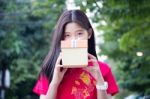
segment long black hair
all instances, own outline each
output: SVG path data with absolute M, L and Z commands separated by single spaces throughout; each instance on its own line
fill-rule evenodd
M 60 47 L 60 41 L 63 40 L 64 35 L 64 31 L 66 24 L 71 23 L 69 22 L 74 22 L 80 25 L 80 26 L 88 31 L 90 28 L 92 33 L 91 36 L 88 40 L 88 53 L 92 54 L 93 55 L 97 58 L 95 47 L 95 41 L 94 32 L 92 27 L 87 17 L 84 12 L 83 12 L 79 10 L 67 10 L 69 11 L 65 11 L 60 17 L 55 27 L 53 35 L 51 48 L 48 54 L 44 60 L 42 66 L 42 68 L 40 72 L 39 76 L 46 76 L 48 78 L 49 82 L 51 82 L 53 75 L 55 64 L 61 50 Z

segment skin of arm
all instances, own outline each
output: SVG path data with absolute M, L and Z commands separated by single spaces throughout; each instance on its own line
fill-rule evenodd
M 62 66 L 61 68 L 60 62 L 62 58 L 61 53 L 60 54 L 56 62 L 55 69 L 54 67 L 54 72 L 52 80 L 50 84 L 46 95 L 40 95 L 40 99 L 56 99 L 57 91 L 58 88 L 60 83 L 61 83 L 62 80 L 65 73 L 66 73 L 67 69 L 68 68 L 63 68 L 61 71 Z
M 104 80 L 102 75 L 99 69 L 99 65 L 97 61 L 96 57 L 90 54 L 88 54 L 89 60 L 89 62 L 92 62 L 94 66 L 90 67 L 86 67 L 88 68 L 84 69 L 91 73 L 96 80 L 96 84 L 99 85 L 104 85 Z M 109 95 L 106 91 L 98 89 L 97 89 L 97 99 L 112 99 L 112 97 L 110 93 Z

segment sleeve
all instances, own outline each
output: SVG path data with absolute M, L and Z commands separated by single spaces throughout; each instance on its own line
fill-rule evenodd
M 40 76 L 40 77 L 37 81 L 32 91 L 37 94 L 39 95 L 44 94 L 44 96 L 47 92 L 49 86 L 48 79 L 44 76 Z
M 108 86 L 107 93 L 110 93 L 112 96 L 119 92 L 119 89 L 114 76 L 113 75 L 111 69 L 109 67 L 109 71 L 105 78 L 106 82 L 107 80 Z

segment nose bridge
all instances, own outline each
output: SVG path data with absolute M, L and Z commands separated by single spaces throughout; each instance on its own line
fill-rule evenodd
M 75 33 L 71 36 L 71 39 L 76 39 L 74 40 L 78 39 L 78 37 Z

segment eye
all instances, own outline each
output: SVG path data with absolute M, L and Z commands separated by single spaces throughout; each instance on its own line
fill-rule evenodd
M 79 33 L 77 34 L 79 35 L 83 35 L 83 33 L 81 32 Z
M 65 37 L 69 37 L 71 35 L 67 34 L 66 33 Z

